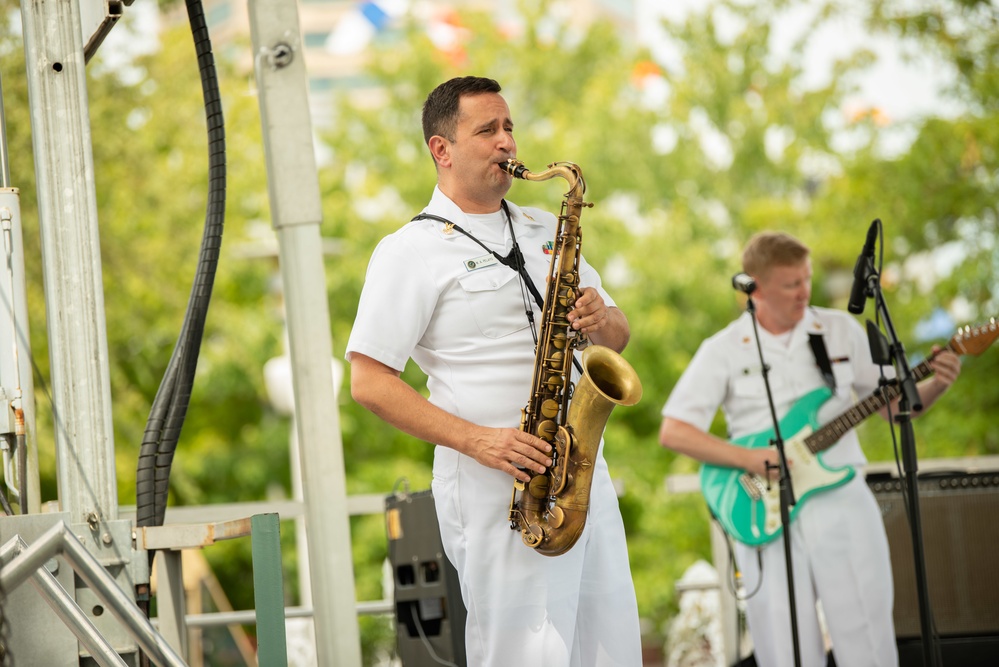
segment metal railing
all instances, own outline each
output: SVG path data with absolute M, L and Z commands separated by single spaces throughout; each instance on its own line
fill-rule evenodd
M 103 667 L 125 667 L 125 663 L 108 641 L 104 638 L 73 598 L 45 567 L 49 560 L 60 555 L 68 562 L 74 571 L 116 615 L 139 645 L 158 664 L 170 667 L 184 667 L 184 661 L 153 627 L 131 598 L 123 592 L 114 579 L 71 531 L 66 522 L 57 522 L 29 546 L 20 536 L 14 536 L 0 548 L 0 559 L 4 564 L 0 572 L 0 589 L 8 593 L 29 579 L 44 599 L 84 646 Z

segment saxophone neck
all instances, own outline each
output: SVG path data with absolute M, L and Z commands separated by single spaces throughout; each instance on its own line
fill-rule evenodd
M 501 166 L 515 178 L 532 181 L 543 181 L 558 177 L 565 179 L 569 184 L 569 189 L 565 196 L 581 200 L 586 188 L 581 169 L 573 162 L 556 162 L 548 165 L 546 170 L 536 173 L 530 171 L 520 160 L 510 159 Z

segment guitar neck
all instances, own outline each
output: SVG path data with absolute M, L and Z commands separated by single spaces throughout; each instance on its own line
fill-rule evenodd
M 805 444 L 812 453 L 816 454 L 827 449 L 837 442 L 848 431 L 856 426 L 900 395 L 901 391 L 898 379 L 892 379 L 885 385 L 813 433 L 805 439 Z M 911 373 L 917 383 L 933 373 L 929 363 L 939 352 L 932 355 L 912 369 Z M 946 349 L 953 349 L 953 345 L 948 345 Z

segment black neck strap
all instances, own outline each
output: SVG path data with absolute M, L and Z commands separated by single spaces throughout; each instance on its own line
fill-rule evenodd
M 527 271 L 524 258 L 517 241 L 512 222 L 512 217 L 505 199 L 500 201 L 502 209 L 506 216 L 513 242 L 512 248 L 505 257 L 492 250 L 470 233 L 455 223 L 443 217 L 427 213 L 422 213 L 414 217 L 412 221 L 427 219 L 438 221 L 445 225 L 445 231 L 452 229 L 457 231 L 470 239 L 487 251 L 502 264 L 511 268 L 518 272 L 524 284 L 530 292 L 542 313 L 544 313 L 544 300 Z M 533 331 L 534 323 L 534 316 L 531 309 L 527 307 L 527 316 Z M 581 365 L 577 358 L 573 355 L 573 363 L 578 372 L 582 374 Z M 535 335 L 535 344 L 538 339 Z
M 835 391 L 836 387 L 836 382 L 835 378 L 824 342 L 823 335 L 815 333 L 809 333 L 809 343 L 818 366 L 822 374 L 824 381 L 831 390 Z
M 431 219 L 445 224 L 445 230 L 455 230 L 472 240 L 493 256 L 502 264 L 515 270 L 519 274 L 541 310 L 544 311 L 544 300 L 526 270 L 525 261 L 516 238 L 508 206 L 504 198 L 501 202 L 502 209 L 506 216 L 513 241 L 512 248 L 507 255 L 503 256 L 489 248 L 477 238 L 457 224 L 443 217 L 427 213 L 422 213 L 416 216 L 411 220 Z

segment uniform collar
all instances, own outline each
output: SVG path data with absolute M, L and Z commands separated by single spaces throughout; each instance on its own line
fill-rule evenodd
M 799 321 L 792 331 L 792 343 L 799 339 L 807 339 L 808 334 L 825 334 L 826 328 L 823 323 L 817 316 L 814 307 L 808 307 L 801 321 Z M 740 344 L 755 346 L 755 340 L 752 320 L 750 315 L 747 311 L 738 319 L 738 332 Z M 771 334 L 759 326 L 760 331 L 773 338 Z
M 467 229 L 468 223 L 465 213 L 447 196 L 435 185 L 431 200 L 422 212 L 444 218 Z M 444 223 L 434 220 L 429 220 L 437 234 L 444 239 L 451 239 L 460 235 L 453 231 L 446 229 Z
M 468 229 L 469 225 L 467 215 L 446 195 L 440 190 L 439 186 L 435 186 L 431 200 L 422 212 L 442 217 Z M 539 226 L 543 224 L 536 220 L 519 206 L 507 200 L 507 205 L 514 225 Z M 441 238 L 450 239 L 461 235 L 453 231 L 447 232 L 443 223 L 431 220 L 437 232 Z

